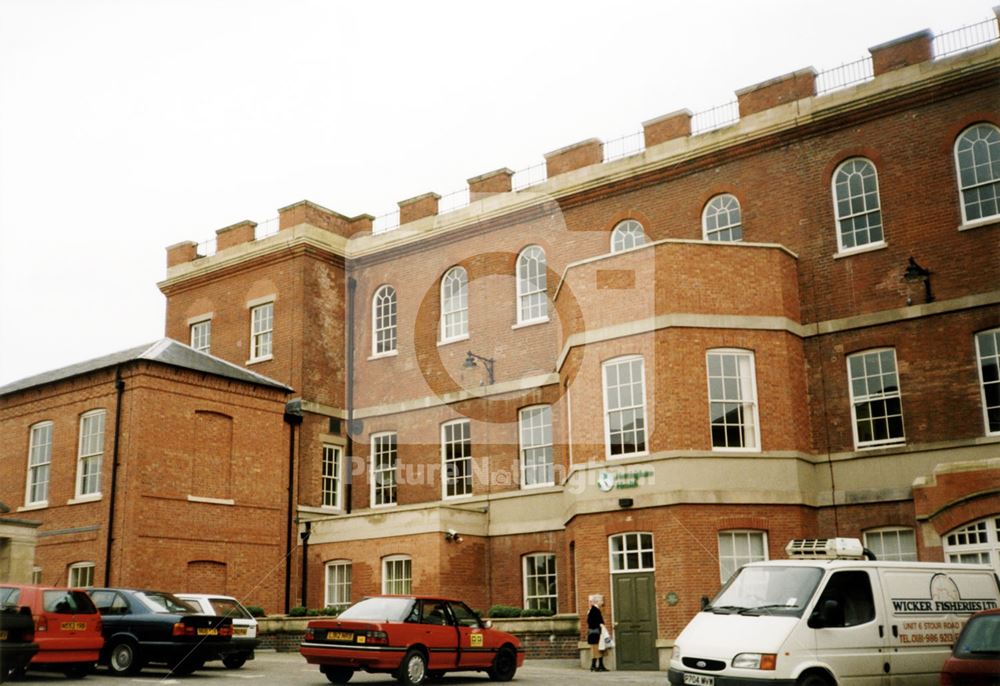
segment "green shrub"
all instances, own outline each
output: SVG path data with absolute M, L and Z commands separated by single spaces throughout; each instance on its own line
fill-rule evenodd
M 293 617 L 303 617 L 307 616 L 307 609 L 303 606 L 296 606 L 289 610 L 288 616 Z
M 252 605 L 250 606 L 246 606 L 247 611 L 254 617 L 267 617 L 266 613 L 263 607 L 259 606 Z
M 340 614 L 341 608 L 336 607 L 332 606 L 326 606 L 318 611 L 318 614 L 322 616 L 336 616 Z
M 488 612 L 489 617 L 494 618 L 516 618 L 521 616 L 522 610 L 521 608 L 504 605 L 493 605 Z
M 555 614 L 551 609 L 536 608 L 538 609 L 524 609 L 521 614 L 522 617 L 549 617 Z

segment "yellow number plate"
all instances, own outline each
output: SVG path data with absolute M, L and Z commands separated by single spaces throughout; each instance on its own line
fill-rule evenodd
M 471 647 L 483 647 L 483 635 L 479 633 L 474 633 L 470 635 L 470 643 Z
M 7 640 L 8 636 L 8 632 L 5 630 L 1 631 L 0 632 L 0 640 Z
M 351 632 L 344 632 L 332 631 L 327 634 L 328 640 L 341 641 L 354 641 L 354 634 Z
M 358 635 L 356 638 L 357 643 L 361 644 L 365 644 L 366 642 L 366 636 L 364 635 Z
M 82 622 L 64 622 L 60 624 L 63 631 L 86 631 L 86 623 Z
M 247 627 L 234 627 L 233 633 L 238 636 L 242 636 L 246 635 L 248 631 Z
M 197 635 L 204 636 L 211 636 L 218 635 L 218 630 L 215 628 L 198 628 L 196 631 Z

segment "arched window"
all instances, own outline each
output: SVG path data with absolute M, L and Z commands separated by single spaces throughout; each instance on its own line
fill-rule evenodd
M 894 561 L 917 561 L 917 554 L 914 529 L 901 527 L 885 527 L 864 531 L 864 544 L 875 556 L 877 560 Z
M 392 286 L 384 285 L 377 290 L 373 298 L 372 307 L 372 324 L 373 328 L 372 341 L 373 346 L 372 351 L 372 356 L 386 355 L 397 351 L 397 314 L 396 291 Z
M 615 226 L 611 236 L 611 252 L 615 253 L 634 248 L 645 244 L 646 238 L 643 227 L 638 221 L 629 219 L 621 222 Z
M 991 565 L 1000 572 L 1000 514 L 994 514 L 953 530 L 943 537 L 943 552 L 946 561 L 954 563 L 981 564 Z
M 382 559 L 382 593 L 407 595 L 412 592 L 412 561 L 409 555 L 390 555 Z
M 443 276 L 441 284 L 441 340 L 446 341 L 459 339 L 468 335 L 468 280 L 466 270 L 461 267 L 453 267 Z
M 348 560 L 335 560 L 326 563 L 326 583 L 325 606 L 344 609 L 351 604 L 352 590 L 352 562 Z
M 712 198 L 705 207 L 703 214 L 703 232 L 705 240 L 725 242 L 742 240 L 742 225 L 740 204 L 736 197 L 730 194 L 722 194 Z
M 986 219 L 1000 217 L 1000 128 L 992 124 L 980 123 L 968 128 L 960 134 L 955 145 L 955 154 L 961 200 L 963 224 Z
M 524 323 L 543 320 L 547 319 L 547 298 L 546 259 L 544 251 L 538 246 L 529 246 L 522 251 L 518 257 L 516 269 L 517 273 L 518 323 Z
M 852 158 L 841 164 L 834 172 L 832 182 L 838 233 L 838 248 L 841 252 L 854 250 L 865 246 L 881 244 L 883 240 L 883 231 L 877 177 L 874 164 L 865 158 Z

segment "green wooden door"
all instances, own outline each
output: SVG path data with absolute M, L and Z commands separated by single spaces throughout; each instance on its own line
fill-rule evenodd
M 652 572 L 638 572 L 636 573 L 617 573 L 613 575 L 613 601 L 616 668 L 620 670 L 655 670 L 659 668 L 659 664 L 656 646 L 657 627 L 654 576 Z

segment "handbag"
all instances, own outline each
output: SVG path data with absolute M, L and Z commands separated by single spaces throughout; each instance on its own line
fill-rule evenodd
M 605 625 L 602 624 L 600 630 L 600 638 L 598 646 L 601 652 L 614 647 L 614 640 L 610 633 L 607 629 Z

